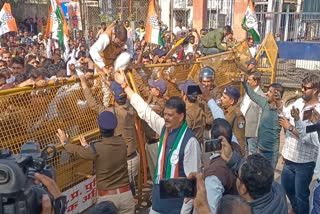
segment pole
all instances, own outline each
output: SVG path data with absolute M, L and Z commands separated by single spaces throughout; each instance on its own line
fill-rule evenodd
M 265 31 L 265 35 L 268 35 L 269 32 L 272 32 L 272 14 L 271 14 L 273 6 L 273 0 L 268 0 L 267 15 L 266 27 Z
M 170 23 L 170 30 L 172 33 L 174 28 L 173 25 L 173 0 L 170 0 L 170 7 L 169 11 L 170 10 L 169 14 L 169 18 L 170 20 L 169 19 Z M 171 41 L 172 43 L 172 39 L 173 39 L 171 36 Z
M 230 7 L 229 9 L 230 13 L 230 17 L 228 23 L 233 29 L 233 19 L 234 7 L 233 0 L 230 0 L 230 5 L 229 3 Z
M 279 14 L 278 13 L 277 28 L 277 32 L 278 36 L 277 34 L 276 39 L 277 41 L 277 37 L 279 39 L 281 39 L 281 20 L 282 16 L 283 4 L 283 0 L 279 0 L 278 10 Z
M 292 39 L 297 40 L 298 36 L 299 29 L 300 17 L 301 16 L 295 16 L 293 17 L 297 20 L 295 20 L 294 33 L 294 38 Z M 302 0 L 298 0 L 297 2 L 296 13 L 300 15 L 301 7 Z
M 133 16 L 132 15 L 132 0 L 129 0 L 129 17 Z
M 288 33 L 289 19 L 289 14 L 290 6 L 288 3 L 286 10 L 285 26 L 284 41 L 287 41 L 288 37 Z

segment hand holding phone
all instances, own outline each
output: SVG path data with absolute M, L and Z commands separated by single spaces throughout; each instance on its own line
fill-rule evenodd
M 205 152 L 211 152 L 218 151 L 222 149 L 221 140 L 222 139 L 210 139 L 212 140 L 208 140 L 204 142 L 205 144 Z
M 241 73 L 241 82 L 245 82 L 246 81 L 246 77 L 244 73 Z
M 195 179 L 181 178 L 177 178 L 173 179 L 166 179 L 160 180 L 160 199 L 179 198 L 192 198 L 196 196 L 196 181 Z
M 202 94 L 201 90 L 199 86 L 200 85 L 189 85 L 187 89 L 187 95 L 198 95 Z
M 303 121 L 307 120 L 311 120 L 312 116 L 313 108 L 306 110 L 303 112 Z

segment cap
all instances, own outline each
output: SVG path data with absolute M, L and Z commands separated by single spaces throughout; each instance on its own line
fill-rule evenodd
M 246 61 L 246 64 L 249 65 L 250 64 L 257 65 L 257 62 L 255 58 L 251 58 L 250 60 Z
M 188 88 L 188 87 L 193 85 L 197 85 L 194 81 L 190 80 L 186 80 L 186 81 L 179 84 L 178 87 L 178 88 L 184 92 L 184 94 L 187 94 Z
M 162 94 L 164 94 L 165 93 L 167 89 L 166 82 L 162 79 L 157 80 L 155 81 L 151 79 L 149 79 L 148 82 L 149 86 L 153 88 L 157 88 L 160 92 Z
M 38 34 L 39 37 L 39 35 L 43 35 L 40 31 Z
M 117 119 L 115 115 L 111 112 L 109 111 L 104 111 L 98 115 L 98 124 L 100 129 L 103 130 L 114 130 L 117 126 Z
M 239 88 L 231 86 L 228 86 L 224 89 L 223 93 L 227 95 L 233 99 L 235 100 L 236 103 L 240 97 L 240 93 Z
M 157 48 L 156 47 L 153 51 L 154 56 L 155 55 L 158 55 L 160 57 L 164 56 L 168 53 L 167 52 L 161 49 Z
M 36 34 L 34 37 L 33 35 L 33 40 L 36 40 L 37 38 Z
M 112 81 L 110 85 L 110 89 L 114 92 L 113 93 L 115 101 L 119 104 L 125 104 L 127 97 L 127 96 L 123 89 L 122 88 L 117 82 L 113 81 Z

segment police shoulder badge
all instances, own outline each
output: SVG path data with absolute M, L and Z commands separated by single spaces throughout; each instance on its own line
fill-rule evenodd
M 243 129 L 245 126 L 245 120 L 242 116 L 240 119 L 239 117 L 238 123 L 238 127 L 239 129 Z

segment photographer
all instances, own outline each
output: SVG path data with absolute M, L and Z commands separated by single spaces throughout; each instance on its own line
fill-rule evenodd
M 55 181 L 50 178 L 47 176 L 39 173 L 35 173 L 35 175 L 36 183 L 40 183 L 44 185 L 47 189 L 49 193 L 53 196 L 55 207 L 52 207 L 52 204 L 50 199 L 48 195 L 44 194 L 42 197 L 42 210 L 41 214 L 50 214 L 54 212 L 56 214 L 61 214 L 65 213 L 67 203 L 66 202 L 66 197 L 62 195 L 61 191 L 60 190 Z

